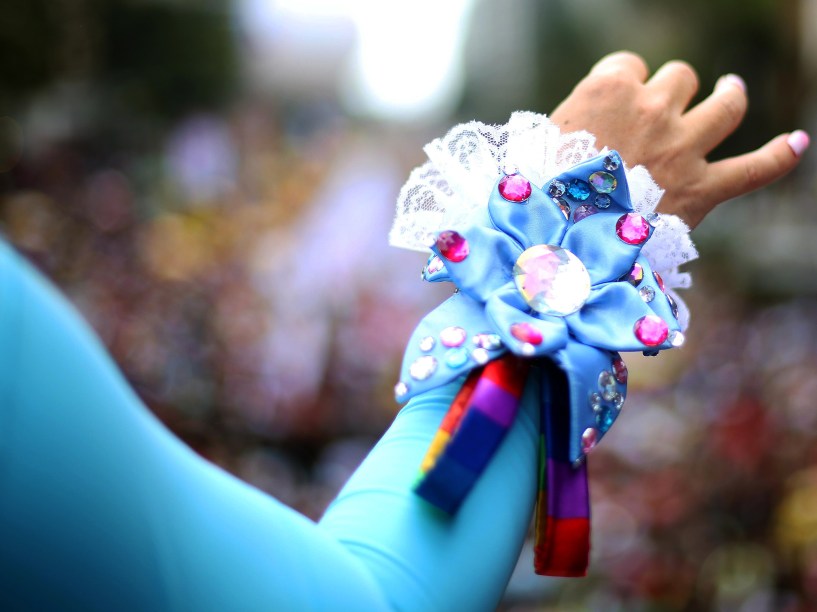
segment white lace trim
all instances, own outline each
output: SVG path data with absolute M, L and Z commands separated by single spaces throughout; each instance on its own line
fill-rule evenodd
M 390 245 L 428 253 L 427 236 L 446 229 L 457 229 L 474 221 L 474 216 L 483 214 L 496 179 L 506 166 L 515 166 L 531 182 L 541 188 L 549 179 L 598 154 L 593 135 L 585 131 L 563 133 L 546 115 L 520 111 L 512 114 L 508 123 L 503 125 L 488 125 L 475 121 L 455 126 L 446 134 L 423 147 L 430 161 L 412 171 L 398 197 L 396 215 L 389 237 Z M 681 219 L 673 215 L 661 214 L 652 237 L 642 250 L 653 269 L 661 275 L 669 292 L 679 306 L 679 322 L 685 330 L 690 319 L 688 308 L 674 290 L 691 286 L 691 275 L 679 271 L 677 267 L 697 258 L 698 253 L 689 236 L 689 229 Z M 642 165 L 628 168 L 624 165 L 634 210 L 643 215 L 655 210 L 664 192 Z

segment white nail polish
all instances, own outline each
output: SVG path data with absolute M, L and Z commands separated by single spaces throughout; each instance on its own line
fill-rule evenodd
M 747 91 L 747 87 L 745 81 L 739 76 L 730 72 L 729 74 L 723 75 L 717 82 L 715 88 L 717 90 L 723 87 L 730 85 L 735 86 L 742 90 L 744 93 Z
M 808 148 L 810 144 L 810 137 L 804 130 L 796 130 L 790 134 L 787 139 L 787 143 L 793 152 L 797 157 L 801 157 Z

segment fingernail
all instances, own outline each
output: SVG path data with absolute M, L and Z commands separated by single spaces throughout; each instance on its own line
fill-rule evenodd
M 716 84 L 715 88 L 716 90 L 720 89 L 725 86 L 730 85 L 735 86 L 742 90 L 744 93 L 748 90 L 745 81 L 739 76 L 732 73 L 721 76 Z
M 797 157 L 801 157 L 808 148 L 810 144 L 810 137 L 804 130 L 796 130 L 790 134 L 787 139 L 787 143 L 793 152 Z

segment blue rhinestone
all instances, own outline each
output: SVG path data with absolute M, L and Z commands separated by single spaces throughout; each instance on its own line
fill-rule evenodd
M 611 199 L 608 195 L 604 194 L 598 194 L 596 197 L 594 202 L 596 207 L 602 209 L 607 209 L 611 204 Z
M 599 429 L 602 433 L 606 433 L 610 428 L 615 420 L 615 411 L 608 406 L 603 406 L 601 410 L 596 413 L 596 421 Z
M 468 362 L 469 356 L 468 350 L 464 347 L 460 347 L 456 348 L 453 348 L 447 351 L 445 355 L 445 362 L 447 366 L 453 369 L 460 368 Z
M 567 194 L 576 201 L 586 201 L 590 195 L 591 191 L 589 184 L 581 179 L 575 179 L 567 186 Z

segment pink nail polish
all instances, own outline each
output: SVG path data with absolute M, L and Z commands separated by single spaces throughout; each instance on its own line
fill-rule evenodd
M 797 157 L 801 157 L 808 148 L 810 144 L 810 137 L 804 130 L 796 130 L 790 134 L 787 139 L 787 143 L 793 152 Z
M 719 89 L 724 86 L 731 85 L 735 86 L 742 90 L 744 93 L 747 91 L 747 87 L 745 81 L 739 76 L 730 72 L 729 74 L 724 75 L 717 81 L 715 89 Z

